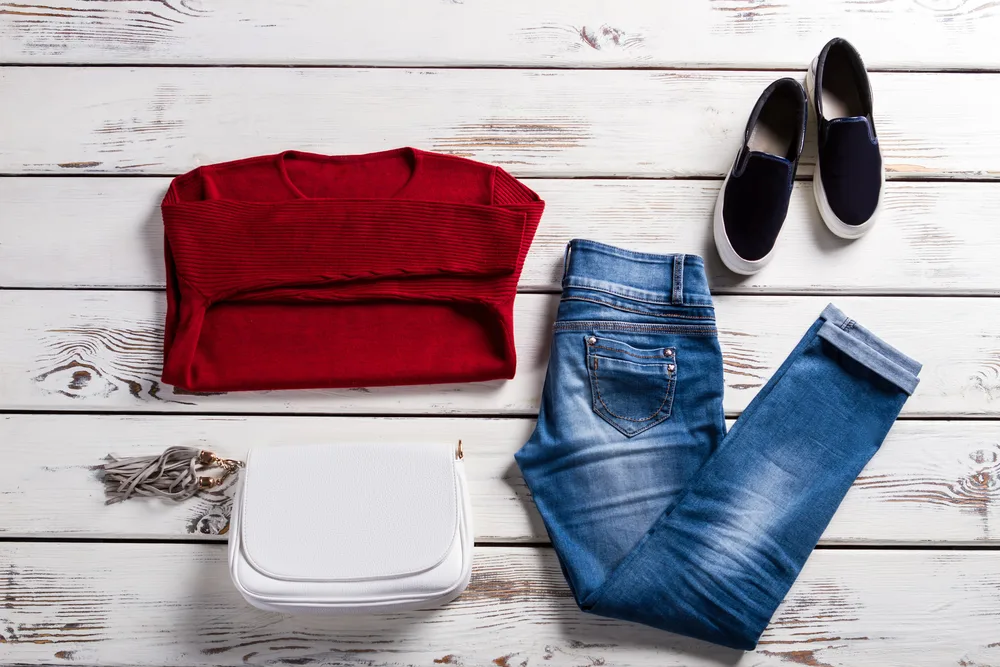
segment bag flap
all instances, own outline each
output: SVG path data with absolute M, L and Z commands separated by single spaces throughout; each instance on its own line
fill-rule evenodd
M 404 444 L 355 444 L 278 446 L 252 449 L 244 473 L 239 531 L 244 553 L 252 566 L 270 577 L 289 580 L 349 581 L 403 576 L 432 569 L 446 557 L 458 532 L 460 507 L 455 471 L 455 445 L 447 443 L 412 443 Z

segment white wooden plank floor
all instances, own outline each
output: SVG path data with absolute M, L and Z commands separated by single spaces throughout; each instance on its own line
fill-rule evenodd
M 995 48 L 1000 18 L 993 3 L 983 0 L 825 0 L 821 2 L 774 3 L 767 0 L 660 0 L 594 0 L 504 1 L 370 0 L 353 4 L 314 1 L 237 0 L 209 2 L 170 0 L 61 0 L 57 3 L 23 0 L 2 3 L 5 33 L 0 52 L 6 61 L 18 63 L 383 65 L 565 67 L 801 68 L 834 33 L 863 45 L 868 66 L 881 69 L 995 69 L 1000 67 L 1000 52 Z
M 530 434 L 534 424 L 531 418 L 406 418 L 117 415 L 21 414 L 0 417 L 0 442 L 7 443 L 7 464 L 0 469 L 0 516 L 4 516 L 3 535 L 12 538 L 117 538 L 173 540 L 201 537 L 217 540 L 219 507 L 227 501 L 228 492 L 178 506 L 138 502 L 105 507 L 102 487 L 96 483 L 93 465 L 111 451 L 120 456 L 140 455 L 172 445 L 209 446 L 221 454 L 239 458 L 249 446 L 278 442 L 324 442 L 332 436 L 367 442 L 405 438 L 433 441 L 463 439 L 475 518 L 476 539 L 481 543 L 548 543 L 546 534 L 512 456 Z M 996 545 L 1000 540 L 997 478 L 1000 473 L 1000 445 L 993 422 L 903 420 L 895 426 L 878 455 L 859 478 L 823 538 L 823 544 L 858 545 Z
M 0 78 L 0 96 L 17 102 L 0 106 L 0 125 L 8 130 L 0 151 L 0 173 L 92 173 L 177 174 L 201 164 L 245 157 L 248 147 L 258 154 L 279 152 L 291 144 L 313 151 L 363 152 L 411 144 L 506 166 L 514 175 L 542 177 L 722 177 L 732 164 L 750 110 L 764 86 L 789 71 L 592 70 L 347 68 L 8 67 Z M 872 74 L 879 137 L 889 177 L 1000 178 L 1000 131 L 992 106 L 982 99 L 983 91 L 1000 87 L 1000 73 L 934 73 L 934 90 L 928 91 L 926 74 L 889 72 Z M 810 174 L 816 150 L 810 139 L 798 174 Z
M 789 220 L 780 237 L 781 259 L 754 276 L 742 277 L 726 270 L 715 252 L 709 223 L 720 183 L 713 180 L 532 179 L 528 184 L 546 200 L 546 209 L 521 276 L 520 289 L 526 292 L 558 292 L 566 241 L 581 237 L 653 252 L 685 252 L 703 255 L 714 294 L 760 293 L 997 295 L 996 259 L 1000 253 L 1000 225 L 984 224 L 1000 207 L 1000 189 L 989 183 L 957 181 L 890 181 L 887 186 L 881 223 L 859 241 L 847 242 L 830 235 L 818 215 L 809 181 L 797 183 L 790 205 Z M 10 287 L 57 288 L 162 288 L 165 280 L 162 257 L 162 223 L 158 206 L 170 179 L 90 177 L 15 177 L 0 179 L 0 199 L 5 205 L 0 221 L 0 284 Z
M 776 3 L 760 0 L 508 0 L 374 0 L 352 3 L 256 0 L 0 0 L 0 350 L 0 664 L 7 665 L 606 665 L 982 666 L 1000 664 L 1000 365 L 1000 134 L 994 116 L 1000 81 L 1000 4 L 984 1 L 837 0 Z M 925 364 L 921 385 L 875 459 L 860 476 L 755 652 L 744 654 L 581 613 L 574 607 L 512 454 L 529 435 L 539 398 L 564 243 L 577 236 L 639 249 L 704 254 L 717 305 L 725 360 L 727 414 L 737 417 L 829 300 Z M 203 395 L 176 392 L 159 382 L 163 308 L 162 229 L 157 205 L 170 177 L 201 164 L 292 148 L 335 154 L 411 145 L 503 164 L 549 202 L 522 277 L 516 311 L 519 374 L 511 382 L 441 387 Z M 227 491 L 179 507 L 144 501 L 106 507 L 92 468 L 107 454 L 151 453 L 171 444 L 193 444 L 234 455 L 257 443 L 396 438 L 464 439 L 477 531 L 476 566 L 469 592 L 444 609 L 347 620 L 286 617 L 256 611 L 245 604 L 227 581 L 222 543 Z M 830 236 L 818 218 L 808 181 L 798 183 L 774 263 L 746 280 L 725 271 L 715 254 L 708 226 L 715 197 L 759 90 L 777 76 L 800 76 L 827 38 L 852 39 L 871 67 L 879 129 L 890 178 L 883 217 L 870 235 L 850 244 Z M 816 156 L 811 137 L 799 176 L 807 180 Z

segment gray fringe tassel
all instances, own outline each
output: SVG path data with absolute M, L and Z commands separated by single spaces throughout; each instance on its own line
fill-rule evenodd
M 157 497 L 175 501 L 187 500 L 201 492 L 219 487 L 231 475 L 237 472 L 243 464 L 239 461 L 220 458 L 211 452 L 190 447 L 175 446 L 167 449 L 160 456 L 146 456 L 121 459 L 109 454 L 106 463 L 98 467 L 105 485 L 106 504 L 115 504 L 133 497 Z M 207 475 L 202 473 L 221 471 L 221 474 Z

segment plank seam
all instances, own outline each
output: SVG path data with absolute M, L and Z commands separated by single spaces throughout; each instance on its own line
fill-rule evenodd
M 720 183 L 725 179 L 723 175 L 634 176 L 621 176 L 613 175 L 584 175 L 576 176 L 554 175 L 537 176 L 531 175 L 516 177 L 520 181 L 686 181 Z M 0 179 L 85 179 L 89 178 L 140 179 L 172 178 L 181 174 L 172 172 L 135 172 L 131 173 L 89 172 L 70 173 L 60 172 L 0 172 Z M 997 178 L 982 177 L 946 176 L 928 176 L 896 175 L 889 173 L 886 180 L 896 183 L 984 183 L 995 184 L 999 182 Z M 795 181 L 801 183 L 812 182 L 812 174 L 796 175 Z
M 480 420 L 525 420 L 538 418 L 536 412 L 481 413 L 463 412 L 425 412 L 421 413 L 363 412 L 303 412 L 299 413 L 291 412 L 193 411 L 106 410 L 0 409 L 0 416 L 77 416 L 164 417 L 174 416 L 183 417 L 238 418 L 266 417 L 388 419 L 457 419 Z M 965 423 L 980 422 L 987 423 L 1000 422 L 1000 415 L 994 416 L 942 414 L 912 415 L 903 414 L 897 417 L 898 421 L 926 422 L 957 421 Z M 724 416 L 728 419 L 737 419 L 742 412 L 726 412 Z
M 97 62 L 35 62 L 15 61 L 0 61 L 0 67 L 29 68 L 158 69 L 261 69 L 358 70 L 367 69 L 390 70 L 444 70 L 473 71 L 490 70 L 513 71 L 636 71 L 659 72 L 716 72 L 737 73 L 742 72 L 805 73 L 808 67 L 807 63 L 800 69 L 765 67 L 732 67 L 713 65 L 703 67 L 685 66 L 651 66 L 641 65 L 619 66 L 521 65 L 473 64 L 444 65 L 436 64 L 425 65 L 418 61 L 400 65 L 378 64 L 248 63 L 237 63 L 149 62 L 123 60 L 115 63 Z M 905 67 L 866 67 L 869 73 L 958 74 L 989 74 L 1000 73 L 1000 68 L 955 67 L 951 68 L 925 68 L 909 66 Z
M 182 538 L 176 539 L 148 538 L 137 538 L 53 537 L 40 536 L 24 537 L 16 537 L 0 536 L 0 544 L 64 544 L 68 545 L 91 544 L 127 544 L 219 546 L 225 548 L 226 542 L 219 539 Z M 838 551 L 940 551 L 955 552 L 1000 551 L 1000 544 L 992 545 L 907 544 L 891 545 L 858 543 L 860 544 L 818 544 L 815 550 Z M 477 541 L 473 544 L 476 548 L 495 549 L 552 549 L 551 543 L 545 542 L 511 541 Z

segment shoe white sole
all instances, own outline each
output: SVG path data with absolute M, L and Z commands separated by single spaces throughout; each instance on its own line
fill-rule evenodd
M 817 158 L 813 176 L 813 193 L 821 218 L 832 233 L 841 238 L 848 239 L 856 239 L 867 233 L 874 225 L 882 209 L 885 186 L 885 176 L 884 161 L 881 172 L 879 198 L 875 210 L 866 222 L 856 225 L 845 223 L 834 213 L 825 192 L 822 182 L 819 162 Z M 815 106 L 815 72 L 818 59 L 814 59 L 809 68 L 806 78 L 806 85 L 809 105 L 816 120 L 815 127 L 819 125 L 818 111 Z
M 738 255 L 732 246 L 726 233 L 723 215 L 725 191 L 732 168 L 731 167 L 724 180 L 718 195 L 714 211 L 714 238 L 719 255 L 726 267 L 735 273 L 742 275 L 752 275 L 758 272 L 770 262 L 777 246 L 777 242 L 768 254 L 758 260 L 747 260 Z

